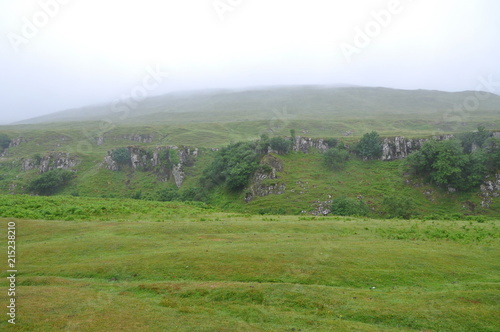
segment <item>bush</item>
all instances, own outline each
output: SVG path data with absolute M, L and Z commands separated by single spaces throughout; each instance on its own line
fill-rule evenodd
M 390 218 L 397 218 L 410 219 L 415 213 L 415 204 L 412 198 L 406 196 L 398 195 L 392 195 L 384 197 L 383 202 L 384 209 L 387 217 Z
M 112 151 L 112 158 L 117 164 L 122 165 L 126 165 L 130 163 L 131 161 L 131 156 L 130 151 L 126 148 L 122 147 L 116 149 Z
M 466 153 L 471 153 L 474 145 L 478 148 L 482 148 L 487 139 L 491 136 L 491 132 L 487 131 L 484 126 L 480 126 L 477 131 L 473 132 L 465 133 L 457 136 L 460 141 Z
M 347 150 L 338 148 L 331 148 L 324 153 L 324 161 L 327 167 L 332 168 L 330 169 L 340 170 L 344 168 L 346 163 L 349 159 L 349 153 Z
M 10 139 L 6 134 L 0 133 L 0 151 L 1 151 L 8 148 L 10 144 L 11 140 Z
M 382 143 L 380 138 L 377 132 L 373 131 L 370 133 L 366 133 L 357 145 L 355 149 L 360 156 L 365 159 L 379 159 L 382 155 Z
M 287 154 L 290 150 L 292 146 L 292 142 L 281 137 L 272 137 L 269 142 L 271 149 L 275 151 L 279 154 Z
M 157 193 L 157 199 L 160 201 L 174 201 L 179 200 L 180 196 L 178 191 L 177 188 L 166 188 L 159 190 Z
M 49 195 L 53 194 L 65 186 L 74 177 L 74 173 L 70 171 L 66 170 L 56 169 L 44 173 L 40 176 L 29 183 L 28 188 L 31 192 L 42 195 Z
M 327 138 L 323 140 L 323 142 L 328 145 L 328 148 L 332 148 L 337 147 L 337 146 L 339 143 L 338 139 L 332 138 Z
M 240 142 L 241 143 L 232 144 L 218 151 L 212 163 L 204 170 L 204 174 L 201 181 L 204 187 L 212 187 L 216 185 L 225 185 L 228 190 L 235 191 L 243 189 L 247 185 L 251 175 L 255 172 L 258 167 L 258 155 L 256 151 L 256 145 L 252 143 Z
M 194 187 L 183 190 L 179 194 L 181 202 L 182 201 L 202 201 L 202 202 L 207 200 L 207 194 L 204 188 L 192 188 Z
M 490 138 L 485 142 L 484 147 L 485 152 L 487 156 L 487 166 L 490 171 L 494 172 L 498 172 L 500 169 L 500 139 L 498 138 Z
M 367 216 L 369 212 L 368 206 L 361 200 L 345 197 L 341 197 L 334 200 L 331 207 L 331 213 L 335 215 L 344 216 Z
M 482 150 L 469 154 L 465 154 L 460 141 L 453 139 L 452 140 L 438 141 L 432 140 L 425 143 L 420 150 L 409 155 L 406 161 L 415 175 L 421 176 L 428 182 L 434 183 L 439 186 L 449 186 L 464 191 L 472 190 L 480 185 L 484 178 L 487 170 L 485 165 L 487 158 L 485 154 Z

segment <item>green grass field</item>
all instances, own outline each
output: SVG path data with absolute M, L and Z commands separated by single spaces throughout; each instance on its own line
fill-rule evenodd
M 202 205 L 111 199 L 15 196 L 18 217 L 0 219 L 6 236 L 8 221 L 16 221 L 17 305 L 16 326 L 8 324 L 6 314 L 0 323 L 0 330 L 27 331 L 371 331 L 498 331 L 500 302 L 500 233 L 498 221 L 490 220 L 485 222 L 463 221 L 378 220 L 336 217 L 260 216 L 221 213 Z M 0 288 L 7 290 L 6 237 L 2 235 L 0 258 L 3 263 Z M 53 220 L 26 215 L 30 211 L 43 211 Z M 0 213 L 4 217 L 12 215 L 13 211 L 4 208 Z M 8 292 L 2 291 L 1 301 L 6 305 Z

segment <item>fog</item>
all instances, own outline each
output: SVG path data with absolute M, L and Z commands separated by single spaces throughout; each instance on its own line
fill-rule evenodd
M 448 91 L 476 90 L 482 79 L 489 81 L 490 92 L 500 93 L 500 44 L 497 39 L 500 28 L 500 2 L 493 0 L 399 0 L 360 0 L 351 2 L 331 0 L 145 0 L 139 1 L 117 0 L 46 0 L 30 1 L 2 0 L 0 6 L 1 125 L 66 109 L 108 102 L 136 93 L 151 96 L 176 91 L 223 88 L 240 88 L 256 86 L 348 84 L 364 86 L 379 86 L 406 89 L 430 89 Z

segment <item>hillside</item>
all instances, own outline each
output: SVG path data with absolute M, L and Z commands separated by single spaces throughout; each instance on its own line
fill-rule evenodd
M 482 101 L 472 108 L 465 103 L 471 98 L 476 98 L 476 92 L 468 91 L 455 93 L 423 90 L 400 90 L 384 88 L 349 87 L 296 86 L 234 91 L 226 90 L 175 93 L 147 98 L 139 102 L 132 101 L 128 103 L 124 100 L 106 105 L 87 107 L 59 112 L 49 115 L 23 121 L 17 124 L 40 124 L 74 122 L 110 122 L 116 125 L 186 125 L 217 124 L 227 128 L 235 128 L 234 122 L 255 123 L 259 129 L 270 129 L 276 131 L 293 127 L 310 132 L 313 136 L 323 134 L 328 130 L 339 136 L 349 130 L 363 129 L 355 124 L 361 120 L 366 127 L 371 126 L 383 133 L 399 129 L 404 130 L 452 131 L 470 127 L 481 121 L 493 125 L 498 125 L 500 120 L 495 116 L 500 110 L 500 96 L 486 93 Z M 270 121 L 274 122 L 270 128 L 263 128 L 262 121 L 267 125 Z M 463 111 L 453 111 L 458 104 Z
M 204 170 L 212 161 L 217 149 L 231 142 L 254 141 L 264 134 L 274 137 L 290 135 L 290 129 L 296 130 L 297 136 L 313 142 L 317 138 L 338 138 L 348 145 L 354 145 L 364 133 L 376 130 L 387 140 L 387 147 L 395 148 L 395 135 L 403 135 L 406 139 L 396 138 L 400 149 L 406 149 L 408 138 L 428 139 L 433 136 L 446 137 L 450 134 L 475 130 L 479 125 L 493 131 L 500 129 L 500 96 L 489 95 L 473 113 L 451 114 L 450 109 L 457 103 L 462 104 L 473 92 L 451 93 L 424 90 L 410 91 L 380 88 L 332 87 L 282 87 L 278 88 L 243 91 L 217 91 L 170 95 L 148 98 L 120 121 L 118 113 L 111 113 L 105 106 L 66 111 L 27 121 L 32 123 L 0 127 L 0 132 L 11 139 L 9 147 L 0 154 L 0 193 L 29 193 L 28 184 L 50 169 L 61 168 L 74 172 L 75 178 L 59 194 L 99 197 L 117 197 L 152 198 L 160 190 L 196 191 Z M 297 146 L 294 152 L 284 156 L 269 154 L 282 166 L 275 177 L 257 185 L 270 188 L 264 196 L 256 192 L 252 184 L 240 193 L 231 193 L 219 188 L 212 193 L 210 203 L 229 210 L 254 213 L 317 213 L 335 197 L 363 197 L 376 217 L 383 211 L 382 201 L 386 195 L 403 193 L 416 201 L 420 215 L 497 215 L 500 210 L 496 199 L 483 197 L 496 192 L 495 186 L 491 192 L 453 193 L 417 182 L 407 176 L 401 155 L 367 162 L 352 158 L 343 171 L 333 171 L 324 166 L 321 149 Z M 131 154 L 129 166 L 119 168 L 110 161 L 112 151 L 125 147 Z M 180 158 L 180 165 L 165 156 L 172 151 Z M 488 180 L 496 181 L 494 173 Z M 486 198 L 489 207 L 483 207 Z

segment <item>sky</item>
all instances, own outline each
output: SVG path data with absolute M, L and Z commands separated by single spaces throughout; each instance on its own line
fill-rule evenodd
M 0 0 L 0 125 L 58 111 L 133 97 L 137 99 L 176 91 L 282 85 L 317 85 L 346 84 L 407 89 L 427 89 L 447 91 L 478 90 L 481 81 L 489 81 L 490 92 L 500 93 L 500 36 L 500 1 L 494 0 L 260 0 Z

